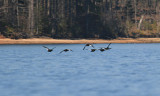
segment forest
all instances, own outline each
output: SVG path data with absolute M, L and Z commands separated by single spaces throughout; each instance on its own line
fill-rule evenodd
M 45 37 L 63 39 L 79 39 L 83 38 L 88 39 L 110 39 L 122 37 L 128 38 L 151 37 L 160 37 L 160 0 L 0 0 L 0 34 L 8 38 L 16 39 L 23 38 L 34 38 Z

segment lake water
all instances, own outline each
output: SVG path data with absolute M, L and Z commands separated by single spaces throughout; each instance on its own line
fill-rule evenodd
M 160 44 L 110 44 L 112 49 L 102 52 L 98 51 L 94 52 L 90 52 L 89 50 L 82 50 L 85 44 L 55 44 L 45 45 L 50 48 L 55 47 L 57 48 L 53 52 L 49 53 L 46 49 L 42 47 L 43 45 L 0 45 L 0 96 L 159 96 L 160 94 Z M 64 52 L 59 54 L 60 51 L 67 48 L 72 49 L 74 52 Z M 98 48 L 107 46 L 107 44 L 95 44 L 94 47 Z M 91 49 L 91 47 L 86 47 L 86 49 Z

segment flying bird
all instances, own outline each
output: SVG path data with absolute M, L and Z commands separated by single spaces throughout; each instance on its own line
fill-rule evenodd
M 87 47 L 85 46 L 90 46 L 94 48 L 95 47 L 91 44 L 86 44 L 83 49 L 83 50 Z
M 104 49 L 107 50 L 112 49 L 109 47 L 111 43 L 109 43 L 107 47 Z
M 91 49 L 91 52 L 94 52 L 98 49 Z
M 43 47 L 47 49 L 48 52 L 52 52 L 54 48 L 57 48 L 55 47 L 51 49 L 47 48 L 49 47 L 44 46 Z
M 64 49 L 64 50 L 59 53 L 70 51 L 74 52 L 70 49 Z
M 99 50 L 102 52 L 106 50 L 105 48 L 100 48 Z

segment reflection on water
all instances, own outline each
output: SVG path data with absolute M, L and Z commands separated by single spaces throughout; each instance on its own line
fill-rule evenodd
M 53 45 L 45 45 L 50 48 L 57 47 L 53 52 L 49 53 L 42 47 L 43 45 L 0 45 L 0 92 L 1 96 L 159 96 L 160 92 L 160 63 L 160 44 L 112 44 L 110 47 L 113 49 L 103 52 L 97 51 L 93 52 L 89 52 L 89 50 L 82 50 L 85 44 L 55 44 Z M 64 52 L 60 54 L 58 53 L 66 48 L 73 49 L 73 52 Z M 95 47 L 98 48 L 106 46 L 106 44 L 95 44 Z M 92 47 L 86 47 L 86 49 L 90 49 Z

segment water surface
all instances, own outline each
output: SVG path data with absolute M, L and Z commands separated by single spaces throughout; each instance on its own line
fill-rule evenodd
M 0 92 L 1 96 L 159 96 L 160 92 L 160 44 L 151 44 L 110 44 L 112 49 L 104 52 L 97 51 L 95 52 L 91 52 L 88 50 L 82 50 L 85 44 L 56 44 L 44 45 L 50 48 L 55 47 L 57 48 L 54 51 L 50 53 L 40 45 L 0 45 Z M 58 53 L 66 48 L 73 49 L 73 52 L 64 52 L 60 54 Z M 107 46 L 107 44 L 95 44 L 96 48 Z M 86 47 L 87 49 L 91 49 L 90 47 Z

